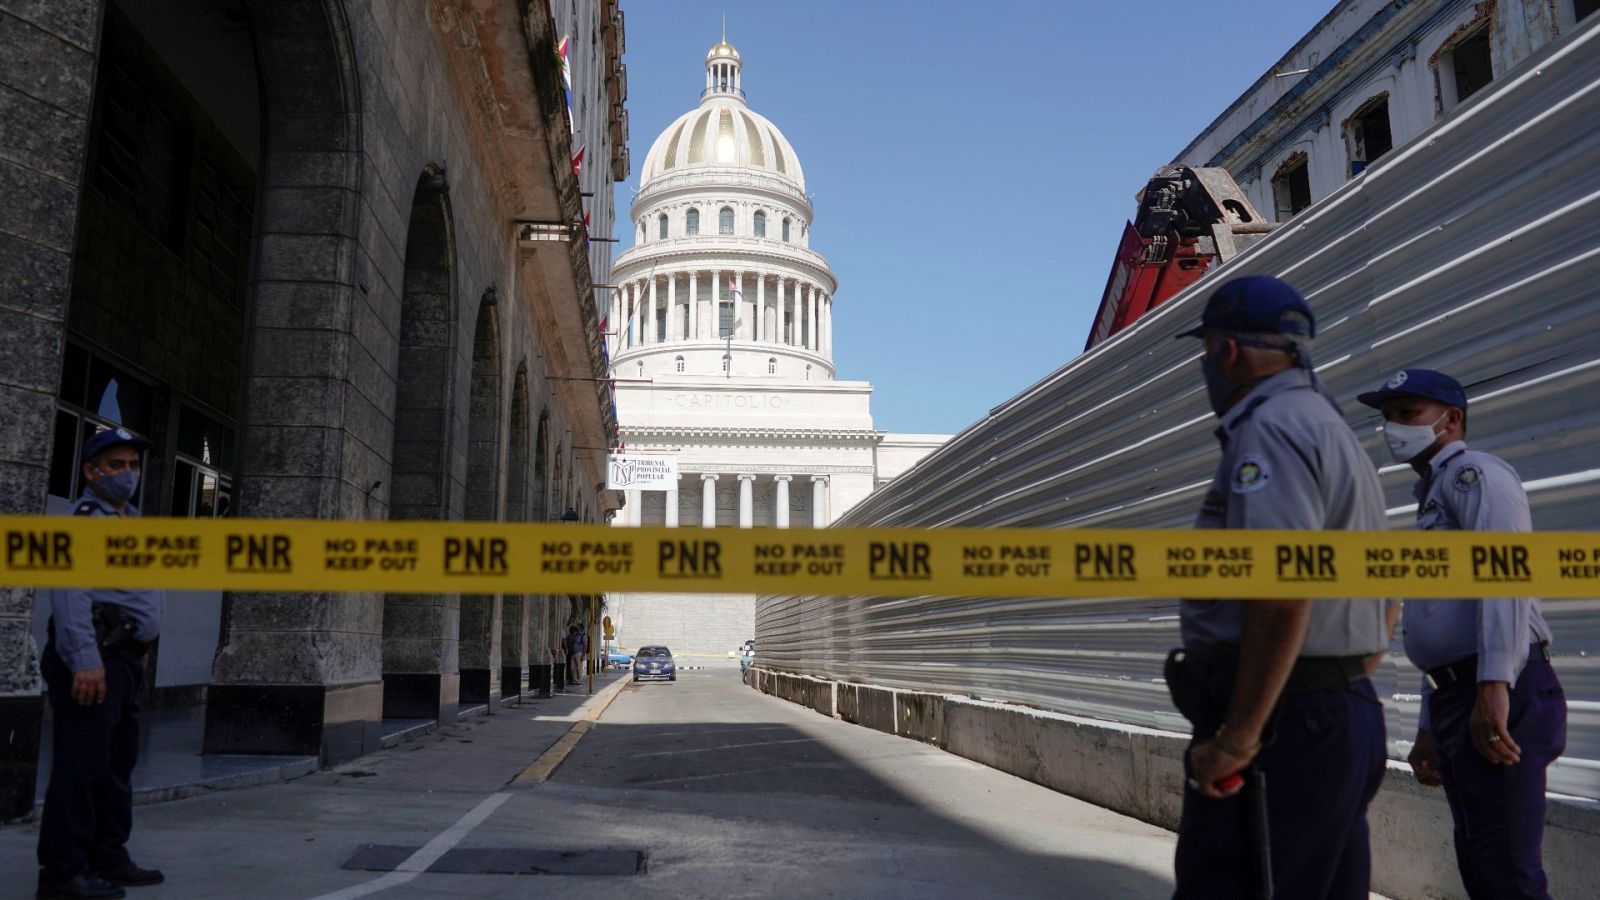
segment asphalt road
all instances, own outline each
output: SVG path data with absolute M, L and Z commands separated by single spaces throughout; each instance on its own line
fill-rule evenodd
M 1170 895 L 1171 834 L 922 745 L 841 722 L 743 687 L 735 667 L 683 672 L 676 683 L 626 685 L 575 744 L 547 782 L 512 783 L 599 704 L 575 696 L 547 700 L 443 730 L 419 741 L 296 781 L 137 808 L 133 850 L 138 861 L 167 871 L 168 885 L 129 890 L 131 898 L 572 897 L 1158 897 Z M 31 897 L 35 826 L 0 828 L 0 897 Z M 589 874 L 481 874 L 535 866 Z M 344 868 L 357 856 L 373 870 Z

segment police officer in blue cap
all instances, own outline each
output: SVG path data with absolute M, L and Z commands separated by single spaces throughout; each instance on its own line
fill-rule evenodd
M 146 652 L 159 633 L 165 599 L 162 590 L 71 589 L 54 591 L 50 635 L 40 659 L 52 714 L 52 767 L 41 824 L 37 858 L 41 866 L 36 896 L 43 898 L 117 898 L 126 895 L 122 885 L 152 885 L 165 880 L 159 871 L 141 868 L 132 861 L 125 846 L 132 828 L 131 773 L 137 761 L 139 730 L 137 699 L 143 677 Z M 134 517 L 140 513 L 132 503 L 141 478 L 142 455 L 150 443 L 121 427 L 97 432 L 83 446 L 82 478 L 85 487 L 73 515 Z
M 1458 868 L 1472 898 L 1545 898 L 1549 896 L 1540 852 L 1546 805 L 1546 768 L 1564 751 L 1567 713 L 1563 689 L 1549 661 L 1550 631 L 1535 597 L 1405 601 L 1402 635 L 1407 656 L 1425 674 L 1418 732 L 1409 760 L 1421 784 L 1444 787 L 1452 813 Z M 1417 470 L 1418 529 L 1530 532 L 1530 508 L 1518 474 L 1501 458 L 1469 448 L 1465 441 L 1468 401 L 1461 384 L 1445 373 L 1415 367 L 1397 372 L 1378 389 L 1357 399 L 1383 412 L 1385 438 L 1394 457 Z
M 1168 656 L 1167 681 L 1175 703 L 1195 727 L 1185 762 L 1187 779 L 1175 861 L 1178 898 L 1276 896 L 1308 900 L 1368 897 L 1370 866 L 1366 810 L 1381 781 L 1385 762 L 1383 711 L 1368 676 L 1388 641 L 1395 611 L 1376 599 L 1299 599 L 1291 594 L 1280 599 L 1185 601 L 1180 605 L 1181 647 Z M 1383 495 L 1371 461 L 1314 374 L 1308 343 L 1316 333 L 1313 312 L 1298 292 L 1278 278 L 1253 275 L 1226 282 L 1208 300 L 1200 326 L 1184 334 L 1204 341 L 1201 367 L 1211 407 L 1218 417 L 1222 457 L 1196 522 L 1197 528 L 1340 530 L 1382 530 L 1385 525 Z

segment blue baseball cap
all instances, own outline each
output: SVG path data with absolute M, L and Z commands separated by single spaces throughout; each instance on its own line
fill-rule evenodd
M 151 441 L 136 435 L 124 428 L 118 427 L 99 431 L 86 441 L 83 448 L 82 460 L 86 462 L 93 460 L 103 452 L 117 446 L 129 446 L 141 453 L 153 446 Z
M 1180 333 L 1177 337 L 1201 337 L 1209 328 L 1241 333 L 1284 334 L 1315 337 L 1315 318 L 1307 301 L 1289 284 L 1273 276 L 1253 275 L 1233 279 L 1219 286 L 1208 300 L 1199 327 Z
M 1358 395 L 1358 401 L 1367 406 L 1380 409 L 1385 402 L 1400 397 L 1416 397 L 1459 408 L 1465 412 L 1468 405 L 1466 393 L 1460 383 L 1450 376 L 1439 371 L 1421 368 L 1401 369 L 1390 377 L 1379 389 Z

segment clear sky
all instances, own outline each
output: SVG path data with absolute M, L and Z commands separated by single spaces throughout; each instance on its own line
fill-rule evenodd
M 1202 4 L 1147 0 L 1104 3 L 1075 0 L 721 0 L 624 0 L 633 174 L 617 191 L 619 251 L 633 242 L 628 213 L 644 158 L 658 133 L 699 101 L 705 53 L 718 39 L 725 7 L 729 40 L 740 50 L 749 105 L 781 128 L 802 161 L 816 211 L 810 245 L 829 260 L 840 283 L 835 303 L 834 355 L 841 379 L 872 381 L 874 425 L 889 431 L 954 433 L 1080 353 L 1136 191 L 1275 62 L 1333 6 L 1333 0 L 1211 0 Z

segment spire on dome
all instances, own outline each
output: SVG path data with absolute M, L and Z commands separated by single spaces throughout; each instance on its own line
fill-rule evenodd
M 727 41 L 726 28 L 726 15 L 724 11 L 722 39 L 708 51 L 706 62 L 706 87 L 702 94 L 702 102 L 717 98 L 726 98 L 744 102 L 745 95 L 742 89 L 741 60 L 739 52 Z

